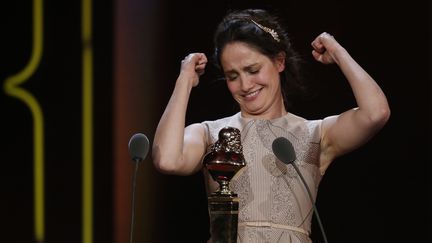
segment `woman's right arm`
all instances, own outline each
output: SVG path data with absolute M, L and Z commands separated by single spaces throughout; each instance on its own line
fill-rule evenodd
M 185 119 L 188 102 L 192 88 L 199 84 L 199 77 L 204 71 L 207 60 L 206 56 L 201 53 L 194 53 L 187 56 L 182 62 L 180 73 L 176 82 L 175 87 L 167 106 L 159 122 L 154 138 L 152 150 L 153 163 L 158 170 L 164 173 L 171 174 L 185 175 L 192 174 L 201 168 L 201 160 L 206 150 L 205 133 L 204 127 L 200 124 L 192 124 L 185 128 Z

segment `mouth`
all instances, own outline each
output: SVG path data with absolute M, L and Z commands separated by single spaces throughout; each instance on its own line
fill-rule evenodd
M 245 98 L 249 100 L 249 99 L 253 99 L 258 96 L 258 95 L 260 92 L 262 88 L 257 90 L 256 90 L 248 93 L 244 95 Z

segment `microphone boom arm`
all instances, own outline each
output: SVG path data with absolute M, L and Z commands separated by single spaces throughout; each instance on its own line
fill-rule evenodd
M 291 163 L 294 168 L 299 176 L 305 187 L 307 191 L 309 197 L 312 203 L 313 209 L 316 216 L 317 221 L 321 230 L 323 238 L 325 243 L 328 243 L 326 235 L 319 215 L 318 210 L 314 202 L 311 191 L 310 190 L 306 183 L 306 182 L 300 171 L 295 163 Z

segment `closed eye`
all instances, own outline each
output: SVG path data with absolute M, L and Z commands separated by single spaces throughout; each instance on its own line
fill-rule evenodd
M 259 73 L 260 69 L 260 66 L 257 64 L 253 64 L 255 65 L 247 66 L 244 70 L 247 72 L 251 74 L 255 74 Z
M 235 81 L 237 79 L 238 75 L 236 74 L 226 74 L 226 80 L 229 81 Z

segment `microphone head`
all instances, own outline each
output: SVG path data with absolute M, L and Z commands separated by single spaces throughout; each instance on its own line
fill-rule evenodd
M 149 150 L 149 141 L 147 137 L 143 134 L 141 133 L 137 133 L 132 136 L 128 144 L 130 156 L 132 157 L 132 160 L 140 162 L 141 161 L 145 159 Z
M 293 146 L 289 140 L 283 137 L 279 137 L 274 140 L 272 144 L 272 148 L 273 152 L 280 161 L 286 164 L 290 164 L 294 162 L 296 159 L 296 155 Z

